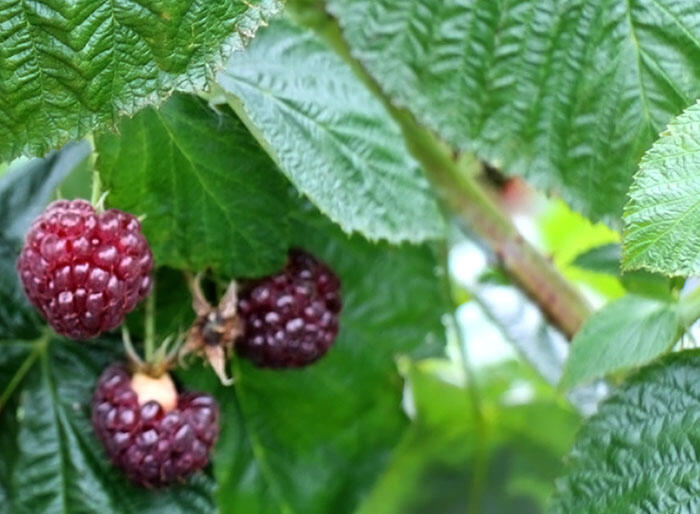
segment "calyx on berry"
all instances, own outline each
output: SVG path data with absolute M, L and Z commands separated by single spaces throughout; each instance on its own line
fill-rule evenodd
M 148 243 L 142 234 L 139 220 L 131 214 L 112 209 L 99 213 L 85 200 L 59 200 L 51 204 L 34 221 L 26 237 L 25 243 L 17 263 L 18 273 L 28 298 L 57 333 L 75 339 L 88 339 L 117 327 L 132 309 L 149 294 L 152 286 L 151 272 L 153 265 L 153 257 Z

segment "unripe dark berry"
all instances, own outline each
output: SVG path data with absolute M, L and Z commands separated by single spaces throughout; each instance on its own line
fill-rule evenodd
M 97 214 L 91 204 L 83 200 L 60 200 L 53 203 L 33 222 L 18 261 L 17 267 L 25 292 L 32 303 L 57 333 L 75 339 L 87 339 L 118 326 L 129 311 L 150 292 L 152 285 L 151 273 L 153 262 L 151 250 L 141 231 L 140 222 L 133 215 L 113 209 Z
M 291 250 L 286 268 L 282 272 L 253 282 L 244 287 L 239 299 L 238 308 L 245 325 L 244 332 L 235 347 L 239 354 L 250 359 L 259 366 L 278 368 L 301 367 L 314 362 L 326 353 L 336 338 L 338 331 L 338 319 L 342 305 L 339 279 L 328 266 L 303 250 Z
M 212 448 L 218 435 L 218 422 L 219 412 L 216 400 L 209 395 L 201 393 L 177 393 L 168 375 L 154 378 L 139 374 L 131 375 L 123 366 L 113 365 L 104 371 L 97 383 L 92 402 L 92 422 L 96 433 L 113 464 L 124 472 L 131 481 L 145 487 L 159 487 L 182 481 L 208 464 Z

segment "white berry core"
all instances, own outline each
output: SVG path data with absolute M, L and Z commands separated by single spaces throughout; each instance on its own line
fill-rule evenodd
M 178 395 L 173 381 L 167 373 L 155 378 L 146 374 L 137 372 L 132 376 L 131 383 L 131 387 L 136 394 L 140 406 L 150 401 L 155 401 L 160 404 L 164 411 L 167 412 L 173 409 L 177 406 L 177 399 Z

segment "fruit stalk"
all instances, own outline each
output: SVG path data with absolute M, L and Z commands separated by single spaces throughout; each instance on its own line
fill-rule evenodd
M 147 362 L 152 362 L 154 357 L 155 349 L 155 300 L 156 288 L 153 286 L 151 293 L 147 298 L 145 304 L 144 336 L 144 357 Z

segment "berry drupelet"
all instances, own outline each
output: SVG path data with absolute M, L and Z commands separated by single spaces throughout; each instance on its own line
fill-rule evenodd
M 290 252 L 287 265 L 282 272 L 250 283 L 242 290 L 238 304 L 238 311 L 244 322 L 244 331 L 235 346 L 237 352 L 260 366 L 276 368 L 302 367 L 314 362 L 326 353 L 336 338 L 338 331 L 338 319 L 342 306 L 339 279 L 329 267 L 305 251 L 296 249 Z
M 219 410 L 215 399 L 209 395 L 201 393 L 177 393 L 168 374 L 155 378 L 139 373 L 131 374 L 121 365 L 112 365 L 105 370 L 98 381 L 92 401 L 92 422 L 96 433 L 113 464 L 124 472 L 134 483 L 146 487 L 159 487 L 182 481 L 208 464 L 212 448 L 218 435 L 218 424 Z
M 98 214 L 89 202 L 82 200 L 60 200 L 51 204 L 32 224 L 17 264 L 17 268 L 26 293 L 32 303 L 57 333 L 75 339 L 87 339 L 118 326 L 126 314 L 148 295 L 152 286 L 151 272 L 154 261 L 149 245 L 142 233 L 140 223 L 133 215 L 113 209 Z

